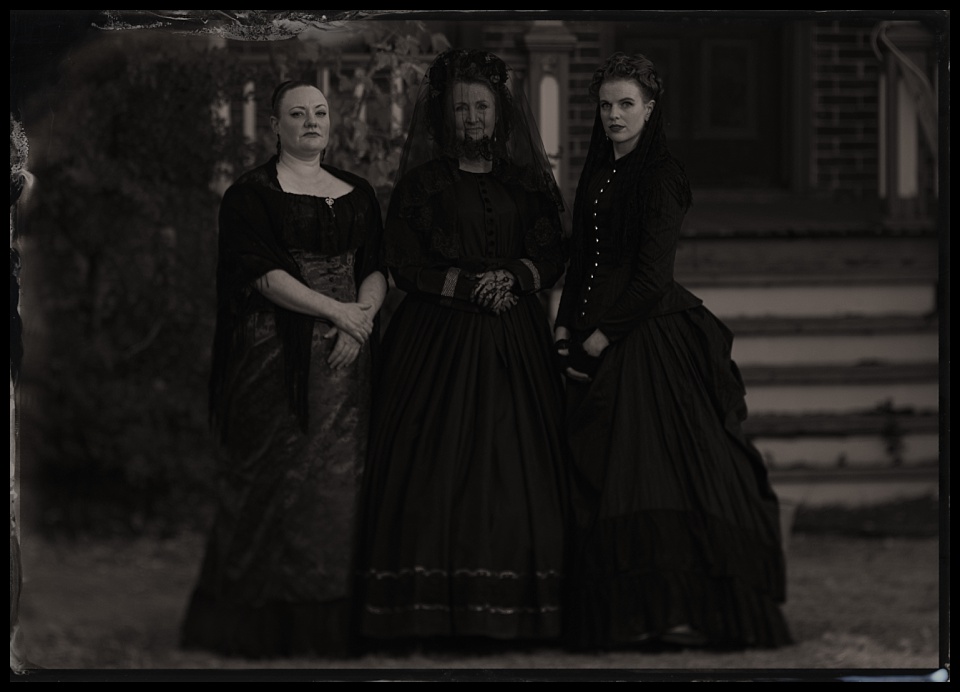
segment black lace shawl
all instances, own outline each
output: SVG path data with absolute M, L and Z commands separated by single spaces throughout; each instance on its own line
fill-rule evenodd
M 273 157 L 270 161 L 242 175 L 225 193 L 220 206 L 217 277 L 217 318 L 214 338 L 209 386 L 209 411 L 211 424 L 225 437 L 227 433 L 225 390 L 230 360 L 237 351 L 244 348 L 246 339 L 244 324 L 246 316 L 266 304 L 274 311 L 277 331 L 282 342 L 286 383 L 291 407 L 305 430 L 307 419 L 307 380 L 309 369 L 312 332 L 316 318 L 289 310 L 268 302 L 254 287 L 254 282 L 272 270 L 283 270 L 299 281 L 303 281 L 299 268 L 290 251 L 280 240 L 287 194 L 280 188 L 276 171 L 277 158 Z M 371 185 L 363 178 L 330 166 L 322 166 L 325 170 L 355 187 L 368 201 L 367 211 L 360 216 L 351 233 L 339 239 L 339 252 L 363 248 L 357 257 L 357 286 L 373 271 L 381 271 L 380 242 L 382 235 L 382 218 L 378 200 Z

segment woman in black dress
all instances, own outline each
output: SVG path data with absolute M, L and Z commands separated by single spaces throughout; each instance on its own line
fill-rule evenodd
M 666 148 L 662 110 L 662 84 L 649 59 L 616 53 L 596 71 L 589 91 L 598 101 L 591 144 L 577 190 L 570 264 L 555 325 L 556 351 L 567 378 L 567 431 L 574 463 L 576 505 L 568 631 L 576 647 L 609 648 L 652 642 L 739 647 L 775 647 L 792 641 L 779 606 L 785 599 L 785 562 L 781 542 L 778 504 L 761 457 L 740 429 L 746 414 L 743 383 L 731 357 L 732 333 L 673 278 L 674 261 L 683 218 L 692 198 L 684 169 Z
M 372 390 L 372 350 L 376 342 L 377 314 L 388 286 L 381 260 L 382 216 L 373 188 L 358 176 L 321 163 L 330 135 L 329 107 L 322 92 L 308 83 L 284 82 L 274 91 L 272 126 L 278 138 L 278 156 L 241 176 L 225 193 L 219 211 L 218 302 L 210 396 L 211 415 L 217 432 L 218 510 L 199 579 L 182 626 L 182 646 L 250 657 L 304 654 L 350 654 L 355 631 L 351 616 L 358 495 L 367 448 Z
M 387 262 L 398 287 L 407 293 L 390 321 L 385 338 L 365 487 L 360 600 L 362 635 L 382 640 L 399 637 L 430 638 L 540 639 L 559 636 L 566 488 L 562 430 L 562 378 L 551 365 L 551 327 L 538 292 L 553 285 L 562 273 L 560 198 L 537 133 L 525 113 L 522 95 L 509 92 L 507 66 L 497 57 L 481 51 L 452 50 L 439 55 L 424 78 L 387 215 L 384 242 Z

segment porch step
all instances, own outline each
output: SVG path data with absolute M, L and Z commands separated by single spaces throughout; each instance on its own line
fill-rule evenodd
M 797 285 L 784 285 L 784 283 L 719 285 L 702 283 L 702 278 L 684 284 L 704 301 L 704 305 L 721 319 L 748 318 L 843 318 L 918 317 L 935 314 L 937 306 L 936 286 L 930 281 L 903 284 L 886 282 L 882 283 L 849 285 L 841 283 Z
M 939 406 L 940 387 L 938 366 L 934 363 L 894 363 L 890 364 L 863 364 L 848 366 L 827 365 L 823 366 L 804 365 L 794 366 L 750 366 L 741 369 L 747 389 L 747 404 L 752 414 L 849 413 L 882 410 L 936 411 Z
M 936 467 L 940 457 L 940 416 L 936 411 L 919 412 L 890 410 L 836 414 L 812 413 L 795 415 L 773 414 L 750 414 L 744 424 L 744 431 L 761 453 L 771 470 L 804 468 L 820 470 L 854 468 Z
M 799 415 L 769 414 L 749 414 L 744 424 L 744 432 L 755 438 L 792 438 L 804 436 L 812 436 L 822 438 L 835 438 L 847 436 L 873 436 L 888 435 L 894 429 L 901 434 L 923 435 L 938 433 L 940 425 L 938 412 L 915 413 L 908 411 L 898 411 L 891 409 L 872 412 L 860 412 L 841 414 L 814 413 Z
M 935 383 L 939 381 L 940 368 L 936 362 L 894 362 L 890 363 L 864 362 L 849 366 L 839 365 L 785 365 L 781 366 L 757 365 L 739 368 L 747 386 L 798 385 L 825 385 L 830 384 L 857 385 L 915 383 Z
M 801 315 L 747 316 L 742 309 L 738 315 L 721 319 L 734 333 L 733 358 L 742 369 L 783 367 L 797 376 L 804 367 L 811 368 L 807 375 L 814 375 L 813 369 L 818 368 L 838 374 L 841 366 L 848 368 L 853 381 L 876 380 L 878 375 L 891 382 L 897 378 L 895 364 L 907 368 L 901 372 L 915 382 L 918 378 L 914 375 L 924 367 L 935 368 L 940 356 L 940 338 L 938 317 L 929 311 L 898 314 L 825 315 L 821 314 Z M 754 300 L 750 295 L 744 295 L 741 300 Z M 879 366 L 888 367 L 885 371 L 877 370 Z M 930 376 L 936 379 L 935 373 L 931 371 Z
M 912 468 L 876 468 L 862 469 L 850 468 L 825 470 L 815 469 L 795 469 L 770 472 L 770 480 L 783 506 L 788 511 L 802 507 L 870 506 L 892 502 L 925 498 L 938 498 L 940 494 L 939 474 L 935 466 Z
M 908 364 L 937 363 L 939 359 L 940 343 L 937 333 L 914 333 L 865 335 L 839 333 L 820 335 L 799 334 L 795 336 L 759 335 L 734 337 L 732 356 L 739 366 L 791 366 L 795 365 L 814 366 L 842 365 L 851 367 L 863 364 L 894 362 Z
M 884 314 L 870 316 L 856 315 L 840 317 L 828 317 L 818 316 L 796 317 L 769 316 L 761 318 L 739 317 L 729 317 L 723 321 L 736 335 L 751 336 L 828 335 L 837 334 L 862 336 L 867 335 L 902 334 L 936 334 L 938 330 L 938 319 L 934 313 L 896 315 Z
M 784 219 L 772 219 L 769 226 L 730 232 L 711 230 L 691 219 L 686 226 L 676 257 L 676 277 L 686 285 L 713 286 L 769 285 L 773 286 L 831 284 L 890 286 L 933 282 L 938 275 L 940 256 L 939 240 L 935 229 L 917 232 L 879 232 L 874 229 L 783 229 Z

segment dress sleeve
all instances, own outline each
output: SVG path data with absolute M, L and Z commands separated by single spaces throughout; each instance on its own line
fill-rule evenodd
M 407 292 L 432 294 L 446 298 L 456 299 L 469 302 L 474 288 L 477 282 L 477 275 L 454 266 L 415 266 L 407 265 L 402 267 L 394 267 L 392 271 L 397 287 Z
M 628 334 L 639 322 L 645 319 L 674 281 L 674 267 L 677 247 L 685 209 L 667 185 L 661 182 L 648 191 L 648 201 L 643 207 L 638 226 L 639 238 L 629 282 L 617 300 L 602 315 L 597 326 L 611 341 L 616 341 Z
M 562 229 L 559 213 L 556 206 L 545 194 L 538 193 L 531 195 L 530 210 L 525 219 L 524 248 L 524 257 L 509 261 L 503 266 L 517 278 L 518 286 L 517 292 L 522 294 L 533 293 L 552 287 L 562 275 L 564 268 L 562 240 Z
M 434 210 L 430 201 L 426 199 L 416 214 L 400 213 L 400 208 L 408 208 L 400 202 L 392 201 L 387 216 L 384 242 L 386 262 L 398 288 L 408 293 L 423 293 L 447 299 L 470 301 L 473 290 L 477 283 L 476 274 L 457 267 L 452 258 L 454 249 L 436 246 L 443 234 L 429 232 L 428 228 L 419 229 L 414 226 L 413 219 L 429 227 L 433 222 Z M 395 193 L 396 200 L 404 200 L 410 184 L 407 180 L 402 182 Z

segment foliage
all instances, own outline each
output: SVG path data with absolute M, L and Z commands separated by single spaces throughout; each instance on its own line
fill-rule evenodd
M 22 387 L 25 400 L 23 446 L 25 472 L 40 482 L 41 517 L 48 529 L 115 531 L 157 527 L 170 530 L 203 521 L 213 488 L 212 441 L 206 419 L 206 388 L 214 320 L 217 208 L 224 186 L 243 169 L 266 159 L 274 150 L 267 99 L 257 98 L 257 137 L 248 142 L 243 133 L 243 97 L 252 82 L 259 96 L 283 79 L 330 66 L 331 103 L 340 124 L 329 160 L 367 177 L 382 192 L 388 192 L 402 140 L 401 132 L 391 132 L 378 115 L 388 112 L 389 86 L 382 76 L 395 67 L 406 85 L 418 80 L 419 41 L 405 36 L 394 23 L 354 32 L 360 39 L 353 58 L 299 40 L 256 46 L 220 46 L 203 37 L 177 39 L 149 32 L 117 32 L 80 49 L 64 68 L 57 88 L 36 94 L 25 109 L 24 121 L 33 145 L 30 169 L 39 183 L 22 225 L 23 277 L 27 342 Z M 356 116 L 360 104 L 373 116 L 364 124 Z M 353 98 L 362 84 L 362 104 Z

